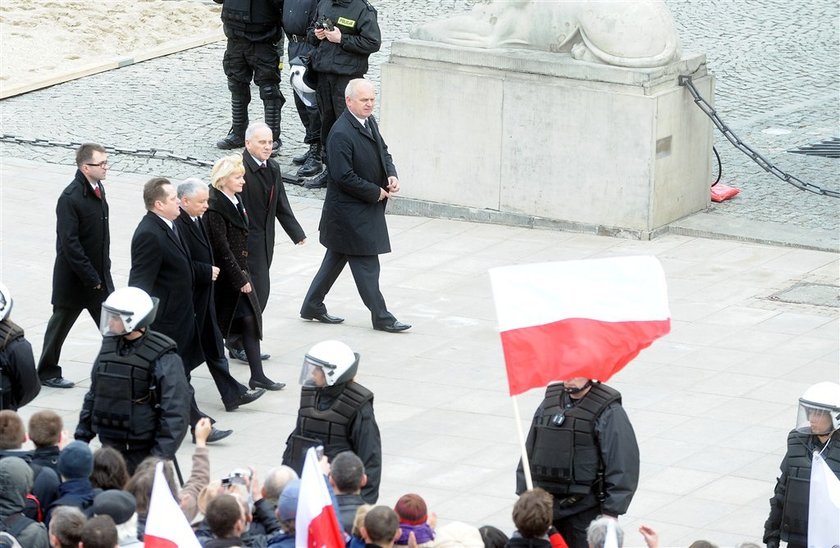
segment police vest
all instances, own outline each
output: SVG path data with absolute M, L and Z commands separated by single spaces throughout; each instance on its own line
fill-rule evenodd
M 12 385 L 11 376 L 7 370 L 11 365 L 6 355 L 6 347 L 13 341 L 24 336 L 24 330 L 19 326 L 10 320 L 7 319 L 0 322 L 0 405 L 0 409 L 8 409 L 11 401 L 12 391 Z
M 92 430 L 102 438 L 120 441 L 153 441 L 156 435 L 158 405 L 153 372 L 157 358 L 176 349 L 176 343 L 168 337 L 149 330 L 129 355 L 121 356 L 118 351 L 122 337 L 105 337 L 94 375 L 96 382 L 91 420 Z
M 790 542 L 802 544 L 806 543 L 808 528 L 808 523 L 810 480 L 815 437 L 809 434 L 804 434 L 797 432 L 791 432 L 788 437 L 787 462 L 785 494 L 780 530 L 781 538 Z M 840 471 L 840 440 L 836 434 L 829 439 L 829 446 L 821 455 L 836 476 Z
M 264 27 L 279 26 L 280 15 L 273 6 L 270 0 L 225 0 L 222 8 L 221 19 L 227 24 L 242 30 L 256 30 L 260 27 Z
M 316 406 L 317 389 L 309 387 L 304 387 L 301 392 L 301 401 L 299 414 L 302 435 L 321 440 L 324 445 L 324 454 L 331 458 L 343 451 L 352 450 L 349 437 L 349 426 L 361 407 L 367 402 L 373 402 L 373 393 L 354 381 L 350 381 L 328 409 L 320 411 Z
M 594 430 L 596 419 L 609 404 L 622 401 L 620 392 L 601 384 L 593 384 L 586 395 L 574 407 L 566 409 L 562 406 L 563 383 L 548 386 L 544 400 L 554 402 L 544 407 L 542 416 L 534 422 L 534 446 L 531 457 L 531 467 L 534 483 L 555 495 L 584 495 L 589 493 L 601 474 L 603 466 L 600 457 Z

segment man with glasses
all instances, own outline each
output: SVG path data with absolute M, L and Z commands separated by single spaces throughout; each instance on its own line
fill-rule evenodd
M 58 363 L 62 346 L 70 330 L 83 310 L 87 310 L 98 329 L 101 312 L 101 304 L 114 289 L 110 271 L 108 206 L 103 181 L 106 177 L 108 168 L 107 153 L 102 145 L 88 143 L 80 146 L 76 153 L 77 170 L 74 179 L 64 190 L 59 197 L 56 209 L 56 257 L 54 266 L 52 296 L 53 313 L 47 325 L 42 351 L 37 370 L 42 385 L 54 388 L 72 388 L 74 383 L 64 378 Z

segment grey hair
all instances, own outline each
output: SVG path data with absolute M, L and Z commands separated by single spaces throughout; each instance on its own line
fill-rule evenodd
M 177 196 L 180 200 L 183 196 L 192 197 L 201 189 L 208 190 L 208 185 L 200 179 L 194 177 L 192 178 L 187 178 L 178 185 L 177 190 Z
M 620 548 L 623 546 L 623 541 L 624 533 L 617 521 L 608 517 L 601 517 L 592 521 L 587 528 L 587 541 L 592 548 L 603 548 L 606 540 L 609 523 L 612 522 L 615 528 L 617 543 Z
M 250 140 L 257 131 L 262 129 L 266 129 L 271 131 L 271 128 L 264 122 L 257 121 L 259 122 L 252 122 L 247 128 L 245 132 L 245 139 Z
M 349 98 L 353 97 L 356 93 L 359 87 L 365 84 L 369 85 L 371 88 L 375 89 L 371 82 L 364 78 L 357 78 L 349 81 L 345 88 L 345 98 Z

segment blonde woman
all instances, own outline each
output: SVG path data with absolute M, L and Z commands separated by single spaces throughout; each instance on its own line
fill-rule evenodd
M 270 380 L 263 371 L 260 347 L 262 332 L 261 309 L 257 301 L 247 264 L 247 253 L 248 225 L 247 214 L 238 195 L 244 187 L 244 168 L 241 155 L 231 155 L 219 159 L 212 168 L 208 211 L 204 214 L 209 238 L 220 274 L 216 282 L 215 293 L 216 312 L 220 328 L 225 338 L 240 334 L 251 371 L 249 383 L 250 388 L 261 388 L 269 390 L 281 390 L 286 384 Z

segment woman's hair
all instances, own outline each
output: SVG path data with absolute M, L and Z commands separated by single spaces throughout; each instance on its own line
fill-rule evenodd
M 109 447 L 101 447 L 95 451 L 93 458 L 93 470 L 90 477 L 92 486 L 103 490 L 114 489 L 123 490 L 129 478 L 127 467 L 124 458 L 120 452 L 113 448 Z
M 218 190 L 222 190 L 225 180 L 230 176 L 235 174 L 237 175 L 245 173 L 242 156 L 237 154 L 221 157 L 213 166 L 211 174 L 211 185 Z
M 172 494 L 176 501 L 180 500 L 179 493 L 171 462 L 155 457 L 146 457 L 137 467 L 134 474 L 128 481 L 124 489 L 135 496 L 136 502 L 136 510 L 138 514 L 145 515 L 148 511 L 155 474 L 155 470 L 157 462 L 163 462 L 163 473 Z

